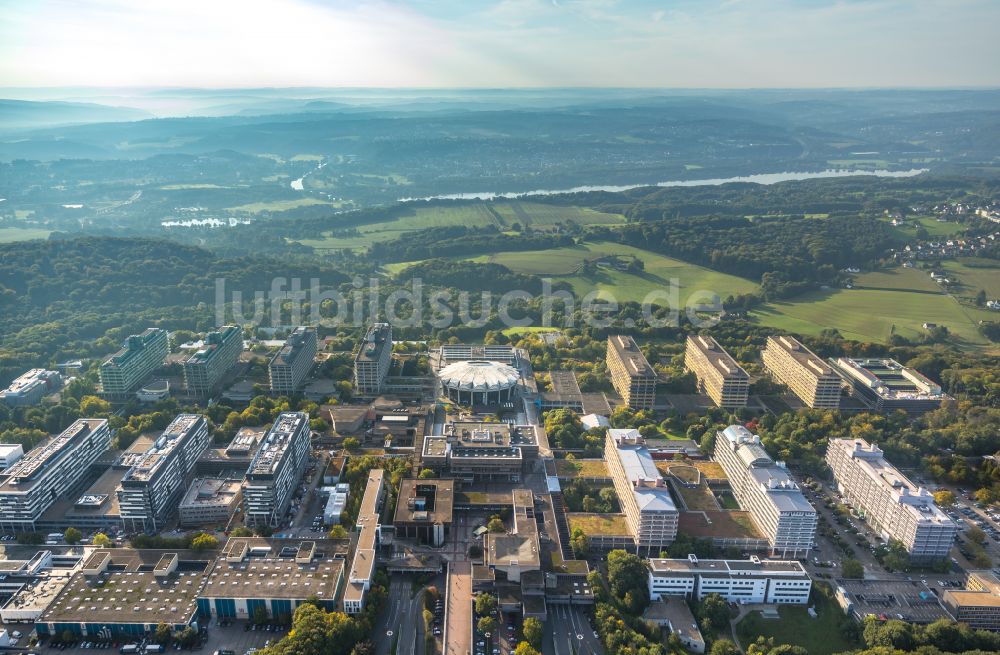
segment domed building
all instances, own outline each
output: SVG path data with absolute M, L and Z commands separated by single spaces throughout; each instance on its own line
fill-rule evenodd
M 516 394 L 521 377 L 519 372 L 511 366 L 499 362 L 479 360 L 458 361 L 440 370 L 438 374 L 444 393 L 448 398 L 458 403 L 470 405 L 491 405 L 510 401 Z

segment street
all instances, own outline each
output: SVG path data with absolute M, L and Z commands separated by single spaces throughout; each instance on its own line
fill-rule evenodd
M 581 606 L 561 605 L 549 605 L 548 618 L 545 623 L 546 635 L 543 645 L 543 655 L 603 655 L 604 650 L 589 621 L 585 610 Z

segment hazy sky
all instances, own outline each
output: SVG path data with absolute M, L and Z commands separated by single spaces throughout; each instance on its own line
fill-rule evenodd
M 670 1 L 560 0 L 428 0 L 359 2 L 333 0 L 0 0 L 0 86 L 362 86 L 455 87 L 606 86 L 689 87 L 1000 86 L 1000 0 L 683 0 Z

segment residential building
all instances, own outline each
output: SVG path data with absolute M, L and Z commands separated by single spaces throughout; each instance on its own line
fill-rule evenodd
M 883 539 L 901 541 L 912 559 L 918 562 L 936 560 L 947 556 L 957 533 L 957 526 L 934 502 L 933 493 L 915 485 L 884 458 L 883 453 L 877 446 L 862 439 L 832 439 L 827 448 L 826 461 L 833 473 L 838 490 L 846 502 L 863 513 L 864 518 Z
M 833 361 L 834 368 L 851 387 L 853 395 L 871 409 L 880 412 L 890 412 L 902 410 L 912 414 L 919 414 L 939 408 L 948 395 L 944 394 L 941 387 L 913 369 L 905 366 L 892 359 L 884 358 L 861 358 L 855 359 L 842 357 Z
M 295 392 L 312 369 L 317 349 L 317 333 L 314 327 L 299 326 L 288 337 L 285 343 L 269 362 L 269 379 L 271 392 L 275 394 L 290 394 Z
M 185 385 L 189 394 L 200 397 L 210 395 L 228 371 L 236 365 L 243 350 L 243 339 L 242 330 L 236 326 L 226 326 L 215 332 L 209 332 L 204 341 L 204 345 L 185 361 L 183 367 Z
M 153 371 L 160 367 L 170 350 L 167 331 L 157 328 L 149 328 L 140 334 L 129 336 L 120 349 L 100 364 L 99 370 L 101 394 L 112 399 L 125 399 L 140 386 Z
M 213 478 L 196 478 L 191 484 L 178 506 L 179 524 L 184 527 L 208 525 L 225 526 L 230 518 L 238 508 L 242 498 L 240 480 Z
M 762 353 L 763 363 L 777 381 L 785 385 L 809 408 L 839 409 L 841 379 L 828 364 L 809 350 L 793 337 L 787 336 L 770 336 Z
M 350 571 L 342 600 L 345 613 L 356 614 L 364 610 L 367 593 L 370 589 L 375 571 L 376 550 L 381 530 L 379 519 L 385 488 L 384 469 L 374 469 L 369 472 L 369 476 L 356 523 L 356 529 L 360 532 L 351 563 Z
M 759 531 L 768 539 L 771 555 L 797 558 L 806 557 L 815 541 L 817 514 L 784 467 L 774 462 L 761 445 L 760 438 L 741 425 L 732 425 L 716 435 L 714 457 L 726 473 L 735 498 L 742 509 L 749 512 Z
M 958 622 L 967 624 L 970 628 L 996 631 L 1000 631 L 1000 577 L 992 570 L 969 571 L 965 590 L 946 589 L 942 597 L 942 604 Z
M 656 552 L 662 547 L 671 544 L 677 535 L 679 513 L 664 480 L 658 470 L 638 431 L 633 429 L 608 429 L 606 437 L 604 459 L 611 477 L 637 551 Z
M 284 517 L 303 472 L 310 447 L 311 434 L 308 414 L 301 412 L 285 412 L 280 414 L 266 435 L 251 463 L 243 483 L 244 515 L 248 525 L 266 525 L 276 528 Z
M 210 441 L 207 421 L 204 417 L 194 414 L 179 414 L 146 451 L 141 453 L 125 452 L 118 466 L 128 469 L 119 486 L 117 494 L 123 525 L 128 532 L 158 531 L 174 510 L 199 457 L 208 446 Z
M 649 593 L 651 600 L 656 601 L 668 596 L 678 596 L 697 601 L 712 593 L 720 594 L 727 602 L 743 604 L 808 604 L 811 587 L 811 579 L 802 565 L 797 561 L 762 560 L 754 556 L 747 560 L 701 560 L 692 554 L 685 559 L 649 559 Z
M 355 355 L 354 366 L 354 383 L 356 391 L 362 395 L 376 395 L 382 392 L 385 379 L 390 369 L 392 354 L 392 333 L 391 326 L 387 323 L 376 323 L 371 326 L 366 333 Z
M 685 359 L 685 369 L 695 374 L 699 392 L 707 394 L 719 407 L 730 408 L 745 407 L 748 401 L 749 387 L 749 375 L 717 342 L 713 337 L 705 335 L 687 336 Z
M 72 492 L 81 481 L 88 469 L 110 446 L 111 436 L 107 420 L 101 419 L 79 419 L 56 437 L 30 451 L 26 455 L 0 475 L 0 528 L 16 530 L 35 531 L 36 523 L 45 511 L 61 497 Z
M 59 389 L 62 384 L 62 376 L 57 372 L 39 368 L 29 370 L 12 381 L 8 387 L 0 392 L 0 400 L 12 407 L 20 407 L 36 405 L 41 401 L 43 397 Z
M 24 453 L 22 444 L 0 444 L 0 472 L 12 466 L 23 457 Z
M 417 480 L 410 478 L 402 480 L 393 521 L 396 537 L 411 539 L 435 546 L 442 546 L 450 529 L 452 521 L 455 481 L 448 479 L 439 479 Z
M 613 335 L 608 337 L 606 361 L 611 377 L 612 384 L 627 406 L 634 409 L 651 409 L 655 401 L 656 374 L 631 336 L 623 335 Z

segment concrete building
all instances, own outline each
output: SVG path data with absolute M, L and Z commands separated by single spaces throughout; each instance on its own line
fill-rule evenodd
M 374 469 L 369 472 L 369 476 L 356 523 L 356 528 L 360 532 L 351 563 L 350 571 L 343 596 L 343 605 L 345 613 L 356 614 L 363 611 L 368 590 L 370 590 L 375 571 L 376 550 L 381 532 L 379 519 L 385 488 L 384 469 Z
M 716 435 L 714 457 L 726 473 L 735 497 L 742 510 L 749 512 L 758 530 L 766 536 L 773 556 L 800 558 L 807 556 L 815 540 L 817 514 L 784 467 L 775 463 L 765 451 L 758 437 L 741 425 L 732 425 Z
M 179 524 L 184 527 L 189 527 L 209 525 L 224 526 L 239 506 L 242 499 L 241 484 L 240 480 L 212 478 L 196 478 L 191 484 L 178 505 Z
M 651 604 L 643 614 L 642 618 L 657 625 L 678 637 L 685 648 L 693 653 L 704 653 L 706 644 L 693 613 L 685 600 L 674 596 L 664 596 L 658 602 Z
M 775 380 L 785 385 L 809 408 L 839 409 L 841 379 L 828 364 L 805 347 L 797 340 L 789 336 L 770 336 L 762 353 L 763 363 Z
M 173 512 L 199 457 L 209 444 L 210 438 L 207 421 L 204 417 L 193 414 L 182 414 L 177 416 L 146 452 L 137 453 L 125 452 L 118 465 L 128 470 L 116 491 L 122 522 L 126 531 L 133 532 L 155 531 L 162 528 L 166 520 Z
M 203 347 L 199 349 L 184 362 L 183 368 L 185 385 L 189 394 L 199 397 L 204 397 L 211 394 L 227 372 L 236 365 L 243 350 L 243 339 L 242 330 L 236 326 L 226 326 L 215 332 L 211 332 L 205 337 Z
M 933 561 L 947 556 L 957 534 L 957 525 L 934 503 L 933 494 L 915 485 L 886 460 L 878 447 L 861 439 L 835 439 L 830 441 L 827 450 L 826 461 L 833 473 L 838 490 L 846 502 L 862 512 L 866 521 L 886 540 L 895 539 L 903 543 L 912 559 L 917 562 Z
M 0 528 L 16 530 L 34 531 L 38 520 L 47 509 L 62 496 L 68 493 L 80 482 L 90 465 L 98 459 L 110 446 L 111 437 L 107 420 L 101 419 L 79 419 L 55 438 L 33 449 L 11 467 L 0 474 Z
M 350 494 L 350 485 L 346 483 L 337 483 L 331 492 L 325 505 L 323 514 L 324 524 L 328 526 L 339 524 L 341 519 L 341 515 L 344 511 Z
M 484 553 L 486 566 L 492 571 L 497 581 L 521 582 L 521 576 L 527 573 L 541 570 L 541 558 L 537 523 L 535 518 L 533 493 L 527 489 L 515 489 L 512 493 L 513 510 L 512 514 L 513 528 L 509 534 L 497 533 L 487 533 L 484 537 Z
M 649 592 L 651 600 L 656 601 L 668 596 L 678 596 L 698 601 L 712 593 L 718 593 L 728 602 L 743 604 L 807 604 L 811 588 L 811 579 L 802 565 L 796 561 L 762 560 L 754 556 L 748 560 L 701 560 L 692 554 L 685 559 L 649 559 Z
M 914 415 L 937 409 L 948 396 L 944 394 L 940 386 L 913 369 L 905 366 L 892 359 L 884 358 L 866 358 L 854 359 L 842 357 L 832 361 L 835 369 L 852 389 L 852 395 L 860 400 L 869 408 L 879 412 L 890 412 L 902 410 Z
M 500 362 L 518 368 L 519 362 L 523 355 L 523 351 L 508 345 L 455 344 L 454 344 L 446 344 L 441 346 L 439 355 L 440 369 L 455 362 L 475 360 Z
M 538 442 L 534 426 L 515 426 L 504 423 L 491 423 L 471 421 L 451 421 L 444 426 L 444 435 L 424 436 L 421 454 L 422 466 L 469 482 L 499 480 L 511 482 L 520 482 L 526 460 L 534 459 L 538 452 Z
M 290 394 L 295 392 L 312 369 L 317 350 L 317 333 L 314 327 L 299 326 L 291 333 L 282 347 L 274 356 L 269 363 L 269 377 L 270 389 L 273 394 Z
M 126 399 L 145 381 L 148 376 L 160 366 L 169 353 L 169 341 L 167 331 L 157 328 L 149 328 L 140 334 L 130 336 L 118 351 L 101 363 L 99 370 L 101 394 L 111 399 Z
M 480 360 L 467 360 L 450 364 L 438 372 L 443 393 L 450 399 L 460 404 L 471 405 L 496 405 L 509 402 L 517 395 L 521 379 L 521 373 L 512 366 L 499 362 Z
M 705 335 L 687 336 L 685 356 L 685 369 L 695 374 L 699 391 L 708 395 L 718 407 L 731 408 L 745 407 L 748 401 L 749 387 L 749 375 L 717 342 L 713 337 Z
M 453 510 L 455 481 L 446 479 L 430 479 L 426 480 L 404 479 L 401 484 L 393 522 L 396 537 L 411 539 L 435 546 L 442 546 L 451 527 Z
M 654 406 L 657 376 L 632 337 L 625 335 L 613 335 L 608 337 L 606 361 L 611 375 L 612 384 L 627 406 L 634 409 L 650 409 Z
M 604 460 L 611 477 L 637 551 L 655 552 L 674 541 L 677 533 L 679 513 L 667 487 L 640 435 L 637 430 L 608 429 L 606 437 Z
M 968 624 L 970 628 L 996 631 L 1000 631 L 1000 577 L 992 570 L 969 571 L 965 590 L 946 590 L 942 597 L 942 604 L 949 611 L 956 621 Z
M 23 457 L 24 453 L 23 448 L 20 444 L 0 444 L 0 472 L 12 466 Z
M 41 401 L 43 397 L 54 392 L 62 386 L 62 376 L 57 372 L 39 368 L 29 370 L 12 381 L 8 387 L 0 392 L 0 401 L 12 407 L 20 407 L 36 405 Z
M 386 323 L 376 323 L 369 328 L 355 355 L 354 364 L 354 383 L 356 391 L 361 395 L 377 395 L 383 391 L 383 386 L 391 365 L 392 351 L 392 333 L 391 326 Z
M 266 435 L 251 464 L 243 483 L 244 514 L 247 525 L 265 525 L 276 527 L 284 517 L 303 472 L 310 447 L 310 434 L 309 415 L 302 412 L 285 412 L 280 414 Z
M 243 427 L 239 429 L 233 439 L 224 447 L 217 447 L 213 444 L 203 452 L 196 465 L 196 473 L 201 476 L 242 480 L 245 476 L 268 430 L 267 425 L 258 427 Z

